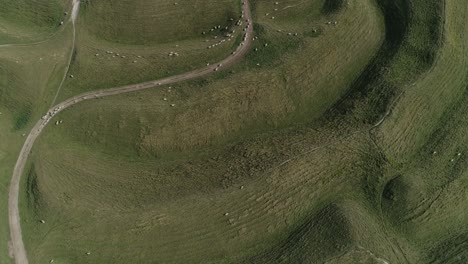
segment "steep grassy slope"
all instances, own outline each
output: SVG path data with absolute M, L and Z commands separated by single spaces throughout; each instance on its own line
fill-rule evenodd
M 466 32 L 466 17 L 451 15 L 466 10 L 466 6 L 447 5 L 445 10 L 447 14 L 443 26 L 442 51 L 434 57 L 434 64 L 424 76 L 405 89 L 400 101 L 393 111 L 392 117 L 384 125 L 382 129 L 382 140 L 389 156 L 397 161 L 405 160 L 415 154 L 427 140 L 440 121 L 445 111 L 450 108 L 462 97 L 467 85 L 466 40 L 464 36 Z
M 442 14 L 443 3 L 439 1 L 415 1 L 377 1 L 379 5 L 384 11 L 386 19 L 386 40 L 373 62 L 369 64 L 367 68 L 356 82 L 352 86 L 347 95 L 330 111 L 332 115 L 339 115 L 351 112 L 355 121 L 374 124 L 386 114 L 393 100 L 423 73 L 430 69 L 434 61 L 442 39 L 442 26 L 444 18 Z

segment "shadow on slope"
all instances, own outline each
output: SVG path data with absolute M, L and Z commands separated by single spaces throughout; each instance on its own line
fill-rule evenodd
M 321 11 L 324 14 L 328 15 L 337 13 L 341 11 L 345 8 L 346 8 L 347 2 L 346 0 L 326 0 L 323 5 Z
M 443 36 L 442 30 L 443 20 L 443 1 L 428 1 L 416 0 L 406 1 L 398 0 L 394 1 L 384 0 L 378 0 L 377 2 L 384 16 L 386 32 L 386 38 L 379 52 L 358 79 L 352 85 L 348 92 L 329 112 L 329 116 L 336 117 L 352 113 L 354 118 L 358 121 L 366 123 L 374 123 L 386 113 L 392 100 L 399 94 L 403 87 L 413 80 L 419 75 L 430 68 L 434 61 Z
M 354 202 L 350 201 L 333 203 L 326 206 L 316 214 L 294 229 L 285 240 L 270 250 L 249 260 L 250 263 L 322 263 L 326 262 L 355 263 L 356 259 L 360 263 L 379 263 L 379 257 L 374 252 L 381 254 L 385 254 L 392 260 L 394 257 L 389 249 L 388 242 L 372 215 L 366 209 Z
M 384 210 L 390 218 L 396 221 L 404 221 L 415 216 L 412 215 L 419 211 L 428 197 L 424 181 L 417 175 L 399 175 L 388 182 L 385 186 L 383 192 L 382 206 Z

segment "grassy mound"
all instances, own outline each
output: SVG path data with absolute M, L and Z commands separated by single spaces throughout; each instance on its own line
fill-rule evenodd
M 327 206 L 292 232 L 284 242 L 261 255 L 252 259 L 252 263 L 352 263 L 368 261 L 370 263 L 378 263 L 379 259 L 384 260 L 375 255 L 375 250 L 379 250 L 379 253 L 392 254 L 384 251 L 384 246 L 389 243 L 379 229 L 378 225 L 375 221 L 365 209 L 358 206 L 353 202 L 347 201 L 339 204 L 332 204 Z M 372 251 L 368 250 L 372 247 Z
M 420 213 L 418 209 L 423 205 L 428 196 L 426 188 L 422 183 L 425 182 L 420 178 L 417 177 L 420 175 L 409 175 L 401 176 L 401 175 L 394 178 L 387 183 L 383 191 L 383 203 L 385 210 L 389 215 L 390 219 L 398 219 L 395 221 L 406 221 L 414 217 L 416 217 L 415 214 Z
M 282 245 L 270 250 L 263 255 L 252 259 L 251 263 L 313 263 L 322 262 L 331 257 L 349 249 L 353 242 L 350 219 L 335 205 L 330 205 L 321 211 L 313 218 L 292 232 L 285 242 Z

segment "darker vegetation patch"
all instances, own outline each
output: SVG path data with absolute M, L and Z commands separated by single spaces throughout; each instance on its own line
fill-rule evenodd
M 385 186 L 382 194 L 382 198 L 386 199 L 385 200 L 393 202 L 398 200 L 398 196 L 396 193 L 397 188 L 398 190 L 399 183 L 398 183 L 401 176 L 397 176 L 389 181 Z
M 365 112 L 362 118 L 372 122 L 380 117 L 385 110 L 390 100 L 394 96 L 395 90 L 393 86 L 382 78 L 387 71 L 387 67 L 399 50 L 407 32 L 409 15 L 409 8 L 405 1 L 383 1 L 378 1 L 384 16 L 386 30 L 385 31 L 385 41 L 377 55 L 356 81 L 352 84 L 348 94 L 339 101 L 331 111 L 332 115 L 344 115 L 350 113 L 362 104 L 366 104 L 366 109 L 373 111 Z
M 414 219 L 423 219 L 427 211 L 431 208 L 431 204 L 435 201 L 440 193 L 438 192 L 428 193 L 426 185 L 423 179 L 422 179 L 416 174 L 411 175 L 399 175 L 388 181 L 383 189 L 381 202 L 382 202 L 381 206 L 382 210 L 388 218 L 390 220 L 396 225 L 401 227 L 405 227 L 404 224 Z
M 468 251 L 466 250 L 468 247 L 468 233 L 465 232 L 454 236 L 439 243 L 431 250 L 429 255 L 429 259 L 426 263 L 440 264 L 445 263 L 468 263 Z
M 352 244 L 351 224 L 347 216 L 338 205 L 332 204 L 323 209 L 316 215 L 306 220 L 304 223 L 293 230 L 286 239 L 275 247 L 247 261 L 249 263 L 321 263 L 325 260 L 346 250 Z
M 39 203 L 40 192 L 38 188 L 37 176 L 34 165 L 32 165 L 27 174 L 26 183 L 26 192 L 27 204 L 29 208 L 35 209 L 38 207 Z
M 23 129 L 23 128 L 28 124 L 31 117 L 31 109 L 29 105 L 28 107 L 27 107 L 19 112 L 15 117 L 14 129 L 17 130 Z
M 323 5 L 321 11 L 323 14 L 327 15 L 337 13 L 344 9 L 345 8 L 347 3 L 346 0 L 326 0 Z
M 383 153 L 379 151 L 379 149 L 371 145 L 369 145 L 366 150 L 361 156 L 364 165 L 362 167 L 363 171 L 362 186 L 364 192 L 367 198 L 369 203 L 378 206 L 379 197 L 381 194 L 381 190 L 383 183 L 385 180 L 385 172 L 388 161 L 386 159 Z

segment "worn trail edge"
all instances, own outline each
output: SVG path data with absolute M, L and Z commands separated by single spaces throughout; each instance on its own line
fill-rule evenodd
M 56 105 L 49 109 L 48 114 L 37 122 L 27 137 L 25 142 L 22 148 L 15 166 L 10 184 L 8 208 L 9 212 L 9 221 L 11 241 L 10 240 L 11 249 L 16 264 L 28 264 L 27 253 L 23 243 L 20 222 L 19 209 L 18 205 L 19 201 L 20 180 L 22 175 L 30 152 L 35 141 L 49 121 L 52 117 L 61 111 L 84 100 L 88 100 L 146 89 L 161 85 L 165 85 L 193 79 L 205 76 L 214 73 L 215 71 L 227 68 L 234 64 L 246 54 L 251 45 L 253 32 L 252 18 L 249 4 L 249 0 L 243 0 L 242 8 L 243 18 L 247 23 L 244 39 L 233 54 L 218 63 L 182 74 L 169 77 L 158 80 L 131 85 L 94 91 L 75 96 L 64 101 Z

